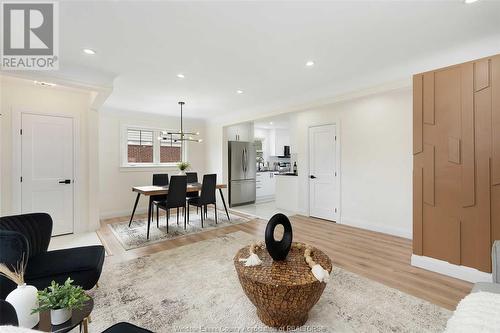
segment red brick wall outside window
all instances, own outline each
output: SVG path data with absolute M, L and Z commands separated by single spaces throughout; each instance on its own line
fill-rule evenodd
M 128 162 L 131 163 L 153 163 L 153 146 L 145 146 L 128 144 Z
M 154 137 L 159 133 L 155 133 L 153 130 L 131 129 L 127 129 L 127 159 L 128 163 L 154 163 L 159 161 L 161 163 L 176 163 L 181 161 L 181 148 L 179 143 L 172 143 L 164 141 L 160 142 L 154 142 Z M 154 154 L 154 148 L 158 143 L 160 156 L 155 159 Z
M 180 147 L 162 146 L 160 148 L 160 163 L 173 163 L 180 162 L 181 160 L 181 149 Z

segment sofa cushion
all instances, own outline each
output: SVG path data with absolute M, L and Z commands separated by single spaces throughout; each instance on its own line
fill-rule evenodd
M 8 302 L 4 300 L 0 299 L 0 326 L 5 325 L 9 325 L 18 326 L 18 320 L 15 308 Z
M 25 275 L 26 281 L 34 285 L 39 289 L 47 287 L 53 280 L 59 283 L 63 283 L 69 276 L 74 280 L 76 285 L 80 285 L 85 289 L 91 289 L 95 284 L 100 275 L 104 261 L 105 251 L 103 246 L 97 245 L 51 251 L 33 256 L 29 261 Z
M 487 292 L 500 294 L 500 284 L 496 283 L 480 282 L 476 283 L 475 283 L 473 287 L 471 292 L 478 292 L 482 291 Z
M 459 303 L 451 318 L 448 321 L 445 333 L 455 333 L 486 332 L 498 332 L 498 328 L 500 327 L 500 316 L 498 315 L 500 312 L 500 295 L 487 292 L 476 292 L 468 295 L 463 299 Z
M 12 270 L 16 269 L 23 259 L 24 258 L 25 265 L 28 261 L 27 253 L 29 252 L 28 247 L 29 249 L 28 243 L 24 235 L 15 231 L 3 230 L 0 229 L 0 262 L 5 264 Z M 18 286 L 15 283 L 5 277 L 0 276 L 0 298 L 5 299 L 8 294 Z
M 29 249 L 28 258 L 47 251 L 51 236 L 53 222 L 49 214 L 43 213 L 32 213 L 26 214 L 0 217 L 0 230 L 7 230 L 19 232 L 25 236 L 29 245 Z

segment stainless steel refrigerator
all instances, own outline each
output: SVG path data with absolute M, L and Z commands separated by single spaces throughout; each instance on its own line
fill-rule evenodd
M 228 146 L 229 150 L 228 154 L 229 168 L 229 201 L 230 207 L 245 204 L 254 203 L 256 198 L 256 149 L 253 142 L 233 141 L 229 141 Z

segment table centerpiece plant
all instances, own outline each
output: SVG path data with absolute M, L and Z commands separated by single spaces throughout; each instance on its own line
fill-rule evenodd
M 190 167 L 190 163 L 188 162 L 179 162 L 177 165 L 178 169 L 180 170 L 179 174 L 181 175 L 185 175 L 186 169 L 187 171 Z
M 54 281 L 53 280 L 50 286 L 41 291 L 38 292 L 38 308 L 34 309 L 33 312 L 38 312 L 50 310 L 51 316 L 51 323 L 54 325 L 59 325 L 69 320 L 71 317 L 73 309 L 81 309 L 85 303 L 91 298 L 86 295 L 82 287 L 73 285 L 73 281 L 69 277 L 62 286 Z

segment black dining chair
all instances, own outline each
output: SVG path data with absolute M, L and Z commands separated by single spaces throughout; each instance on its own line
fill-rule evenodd
M 169 181 L 168 174 L 153 174 L 153 176 L 152 185 L 157 186 L 167 186 L 169 185 Z M 153 206 L 153 210 L 158 203 L 158 202 L 165 201 L 166 199 L 166 195 L 155 195 L 157 196 L 152 196 L 150 197 L 150 201 Z M 157 222 L 158 220 L 159 211 L 158 207 L 156 208 Z
M 197 172 L 186 172 L 187 182 L 189 184 L 194 183 L 198 183 L 198 177 Z M 199 196 L 199 193 L 197 192 L 188 192 L 187 195 L 188 198 L 195 197 Z
M 190 205 L 192 205 L 201 208 L 201 225 L 203 229 L 204 215 L 208 214 L 207 213 L 207 206 L 213 203 L 215 211 L 215 219 L 216 225 L 218 220 L 217 217 L 216 194 L 216 174 L 208 174 L 204 175 L 202 184 L 201 195 L 198 197 L 189 199 L 188 202 L 187 213 L 188 211 L 188 221 L 189 219 L 189 209 Z
M 187 183 L 189 184 L 194 183 L 198 183 L 198 177 L 197 172 L 186 172 L 187 179 Z M 199 196 L 199 191 L 196 191 L 192 192 L 187 192 L 186 198 L 189 200 L 190 198 L 194 198 Z M 197 214 L 198 212 L 198 206 L 197 208 Z
M 157 203 L 158 209 L 163 209 L 166 211 L 167 223 L 167 232 L 168 234 L 169 214 L 169 210 L 173 208 L 177 208 L 177 225 L 179 222 L 179 208 L 184 208 L 184 227 L 186 230 L 186 205 L 187 183 L 187 177 L 183 175 L 171 176 L 168 192 L 166 196 L 166 200 Z M 159 217 L 157 214 L 157 225 L 159 225 Z

